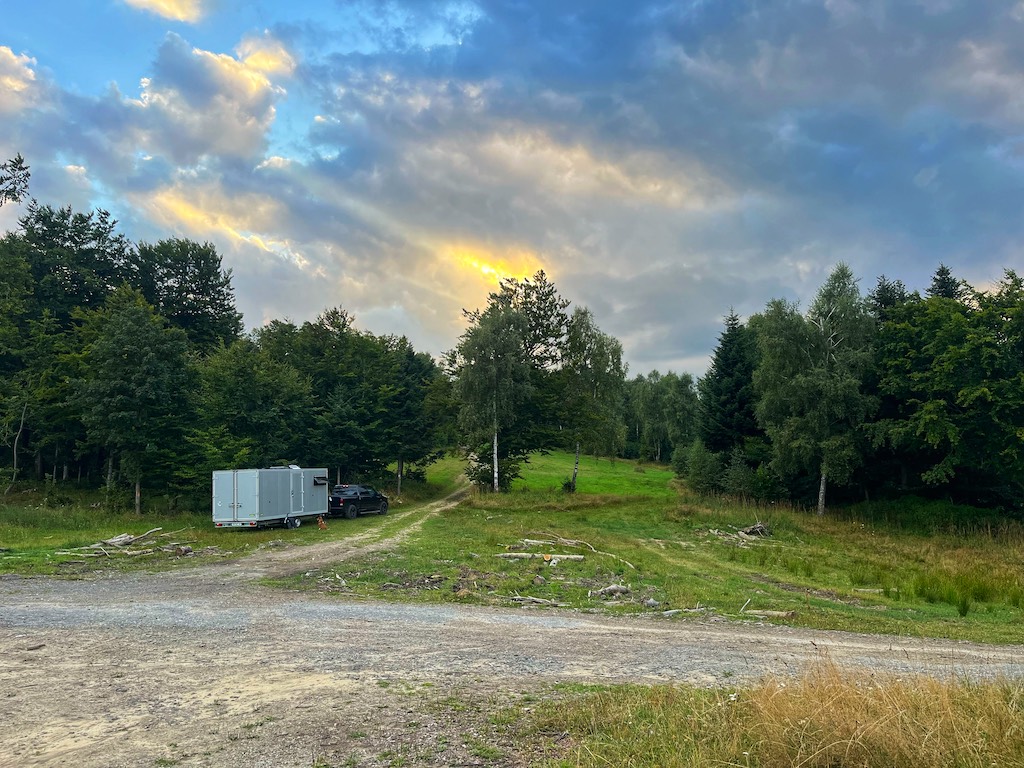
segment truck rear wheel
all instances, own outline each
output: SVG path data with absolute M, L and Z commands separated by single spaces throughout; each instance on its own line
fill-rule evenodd
M 355 519 L 357 516 L 357 510 L 356 505 L 350 504 L 344 507 L 344 515 L 346 519 Z

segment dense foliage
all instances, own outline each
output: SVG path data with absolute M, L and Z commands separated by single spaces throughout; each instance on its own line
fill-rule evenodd
M 182 493 L 206 494 L 211 470 L 291 463 L 330 467 L 339 480 L 375 476 L 397 461 L 400 478 L 407 466 L 429 461 L 443 442 L 450 386 L 431 356 L 416 352 L 405 338 L 379 337 L 354 329 L 352 318 L 339 307 L 301 325 L 279 320 L 244 336 L 228 272 L 214 246 L 177 239 L 135 245 L 117 231 L 116 222 L 104 211 L 81 213 L 32 203 L 14 231 L 0 239 L 0 444 L 3 448 L 3 490 L 20 478 L 69 480 L 107 488 L 116 500 L 120 488 L 134 487 L 137 510 L 143 489 L 173 498 Z
M 577 307 L 571 316 L 566 313 L 568 305 L 542 270 L 531 279 L 501 281 L 500 291 L 490 294 L 486 309 L 466 313 L 470 324 L 456 348 L 448 356 L 448 370 L 452 377 L 459 410 L 460 440 L 469 460 L 469 475 L 474 481 L 495 491 L 507 489 L 530 453 L 561 447 L 576 451 L 576 467 L 564 484 L 566 491 L 575 491 L 580 450 L 614 456 L 622 440 L 622 396 L 625 372 L 619 341 L 600 331 L 588 309 Z
M 925 297 L 881 276 L 873 292 L 863 297 L 849 268 L 839 264 L 804 315 L 792 304 L 776 299 L 744 326 L 730 314 L 706 377 L 700 381 L 699 444 L 681 453 L 675 467 L 697 489 L 764 499 L 787 497 L 824 508 L 827 486 L 838 500 L 918 495 L 1021 513 L 1024 503 L 1024 281 L 1010 269 L 990 290 L 975 290 L 943 265 L 937 269 Z

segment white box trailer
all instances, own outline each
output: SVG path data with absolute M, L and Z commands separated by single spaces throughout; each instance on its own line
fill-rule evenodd
M 239 527 L 256 528 L 274 525 L 297 527 L 303 518 L 328 514 L 328 471 L 324 468 L 311 469 L 291 466 L 269 468 L 214 471 L 212 479 L 212 517 L 215 527 Z

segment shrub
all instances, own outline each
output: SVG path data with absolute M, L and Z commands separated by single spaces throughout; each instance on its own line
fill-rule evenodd
M 692 490 L 701 494 L 711 494 L 721 490 L 722 464 L 719 455 L 707 449 L 700 440 L 696 440 L 691 444 L 687 460 L 687 472 L 686 479 Z

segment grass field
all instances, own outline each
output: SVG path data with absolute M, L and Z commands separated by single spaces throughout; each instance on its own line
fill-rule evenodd
M 60 555 L 56 553 L 84 547 L 126 532 L 137 535 L 156 527 L 163 529 L 146 542 L 165 545 L 171 542 L 185 543 L 197 552 L 219 557 L 241 556 L 277 539 L 299 544 L 321 541 L 325 537 L 342 538 L 376 526 L 385 534 L 390 526 L 389 518 L 363 517 L 353 521 L 331 520 L 327 533 L 309 524 L 293 530 L 278 528 L 255 530 L 218 530 L 213 527 L 208 503 L 200 508 L 174 511 L 148 509 L 141 517 L 130 511 L 109 512 L 104 509 L 102 493 L 78 494 L 61 493 L 61 506 L 47 504 L 45 489 L 27 488 L 0 500 L 0 573 L 73 573 L 101 567 L 130 568 L 158 568 L 203 561 L 203 557 L 170 559 L 165 552 L 134 558 L 90 558 L 83 562 L 83 554 Z M 393 507 L 400 509 L 405 505 L 413 506 L 447 495 L 457 488 L 463 464 L 453 458 L 446 458 L 432 466 L 426 483 L 405 483 L 401 500 L 392 498 Z
M 1018 528 L 968 535 L 908 533 L 888 526 L 815 515 L 782 507 L 756 508 L 694 497 L 677 488 L 669 470 L 625 461 L 583 459 L 577 494 L 564 494 L 559 488 L 572 469 L 572 455 L 556 453 L 531 460 L 509 494 L 475 493 L 463 504 L 427 521 L 419 533 L 393 550 L 361 561 L 339 564 L 336 571 L 354 594 L 399 601 L 460 602 L 511 605 L 524 598 L 576 608 L 598 608 L 613 612 L 661 612 L 674 609 L 698 610 L 732 618 L 755 618 L 768 611 L 768 620 L 807 627 L 998 642 L 1020 642 L 1024 634 L 1024 536 Z M 768 524 L 773 534 L 768 538 L 744 537 L 737 530 L 759 521 Z M 540 559 L 504 559 L 496 556 L 516 552 L 554 555 L 555 565 Z M 629 587 L 629 594 L 601 597 L 592 593 L 613 584 Z M 583 555 L 583 561 L 562 560 L 558 555 Z M 317 588 L 299 581 L 288 586 Z
M 979 768 L 1024 766 L 1024 681 L 969 684 L 961 681 L 895 677 L 840 669 L 825 659 L 798 678 L 769 678 L 749 688 L 708 690 L 681 686 L 616 686 L 578 691 L 568 686 L 560 696 L 543 701 L 531 723 L 539 733 L 567 733 L 572 740 L 563 757 L 549 761 L 551 768 L 622 766 L 637 768 L 701 768 L 705 766 L 742 766 L 746 768 L 838 768 L 842 766 L 940 768 L 951 766 Z
M 667 468 L 620 460 L 582 458 L 577 493 L 565 494 L 560 488 L 573 469 L 571 453 L 533 456 L 509 494 L 472 493 L 462 504 L 426 521 L 420 531 L 389 552 L 336 566 L 335 572 L 348 584 L 349 594 L 401 601 L 458 602 L 509 605 L 525 599 L 572 607 L 619 612 L 701 611 L 731 618 L 759 618 L 807 627 L 998 642 L 1020 642 L 1024 636 L 1024 532 L 1011 526 L 965 534 L 917 533 L 850 517 L 818 516 L 783 507 L 745 507 L 729 501 L 694 497 L 679 487 Z M 203 558 L 172 559 L 164 555 L 114 560 L 57 554 L 126 532 L 137 534 L 156 526 L 171 535 L 156 543 L 187 542 L 194 550 L 220 557 L 241 555 L 278 538 L 299 544 L 371 530 L 383 538 L 417 518 L 369 517 L 353 521 L 333 520 L 327 532 L 308 525 L 296 530 L 225 531 L 212 528 L 207 509 L 173 513 L 107 513 L 86 503 L 49 508 L 40 494 L 22 493 L 17 505 L 0 504 L 0 572 L 59 573 L 99 567 L 162 567 Z M 449 457 L 430 468 L 427 484 L 407 484 L 395 511 L 446 495 L 457 487 L 461 462 Z M 759 521 L 770 526 L 771 537 L 744 537 L 738 530 Z M 553 560 L 499 558 L 500 554 L 553 555 Z M 628 587 L 628 593 L 602 596 L 593 593 L 610 586 Z M 316 584 L 297 581 L 287 586 L 316 589 Z

